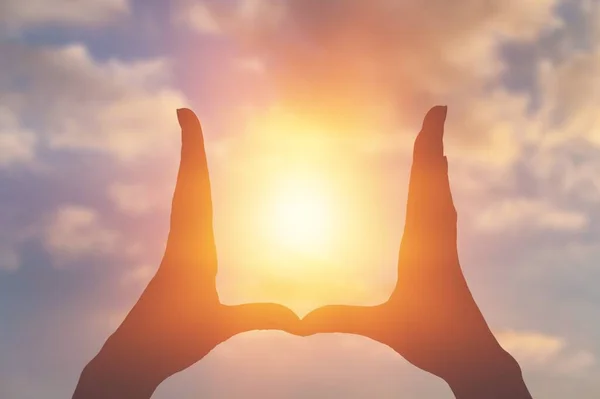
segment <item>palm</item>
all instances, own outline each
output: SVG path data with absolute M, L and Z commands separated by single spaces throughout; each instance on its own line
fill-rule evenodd
M 388 345 L 416 366 L 444 378 L 455 369 L 463 367 L 472 360 L 469 354 L 478 350 L 486 353 L 497 345 L 467 286 L 459 264 L 456 242 L 456 216 L 449 185 L 446 159 L 443 154 L 443 127 L 446 115 L 445 107 L 435 107 L 426 116 L 422 131 L 416 139 L 409 191 L 405 228 L 399 254 L 397 286 L 387 303 L 373 307 L 328 306 L 314 311 L 303 319 L 305 332 L 309 334 L 325 332 L 342 332 L 363 335 Z

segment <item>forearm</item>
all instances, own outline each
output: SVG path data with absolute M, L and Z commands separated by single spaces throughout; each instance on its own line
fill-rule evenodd
M 141 364 L 130 357 L 126 358 L 120 354 L 108 352 L 104 347 L 99 354 L 86 366 L 82 372 L 72 399 L 147 399 L 151 397 L 162 380 L 157 378 Z
M 505 351 L 500 360 L 493 360 L 487 365 L 473 369 L 463 373 L 457 372 L 455 376 L 446 380 L 457 399 L 532 399 L 531 395 L 526 387 L 521 370 L 517 362 Z

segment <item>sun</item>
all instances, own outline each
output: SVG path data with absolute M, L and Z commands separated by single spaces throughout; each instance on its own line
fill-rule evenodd
M 297 180 L 291 179 L 275 188 L 268 211 L 268 216 L 270 231 L 273 242 L 283 249 L 296 252 L 311 253 L 319 253 L 326 249 L 332 237 L 332 216 L 334 209 L 331 199 L 326 190 L 318 181 L 310 180 Z
M 387 257 L 380 256 L 387 244 L 385 237 L 391 237 L 391 248 L 395 248 L 396 222 L 383 212 L 387 207 L 377 205 L 386 201 L 380 195 L 389 193 L 379 186 L 381 180 L 370 173 L 378 164 L 355 136 L 329 130 L 328 125 L 274 110 L 254 117 L 244 126 L 240 137 L 227 143 L 213 153 L 216 160 L 215 173 L 215 232 L 219 254 L 219 292 L 224 301 L 233 304 L 248 302 L 275 302 L 284 304 L 301 314 L 330 303 L 342 303 L 351 298 L 367 298 L 371 282 L 365 276 L 365 266 L 371 270 L 373 264 L 387 264 Z M 375 292 L 381 292 L 378 278 L 374 279 Z

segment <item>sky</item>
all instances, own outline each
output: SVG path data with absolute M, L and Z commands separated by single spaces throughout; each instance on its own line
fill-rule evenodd
M 360 0 L 78 0 L 1 0 L 0 5 L 0 398 L 14 399 L 71 397 L 82 369 L 121 322 L 158 267 L 168 231 L 169 209 L 178 165 L 180 138 L 175 109 L 191 106 L 202 120 L 215 206 L 215 229 L 219 260 L 218 290 L 224 304 L 264 301 L 280 302 L 302 315 L 325 304 L 376 304 L 387 300 L 395 284 L 397 252 L 402 233 L 412 144 L 427 109 L 438 104 L 449 105 L 445 145 L 459 224 L 459 252 L 464 273 L 475 298 L 500 343 L 518 360 L 534 398 L 596 398 L 600 393 L 600 210 L 600 73 L 600 0 L 418 1 Z M 193 367 L 167 380 L 156 390 L 155 398 L 452 398 L 446 383 L 413 367 L 389 348 L 360 336 L 324 335 L 302 338 L 279 332 L 253 332 L 231 338 Z

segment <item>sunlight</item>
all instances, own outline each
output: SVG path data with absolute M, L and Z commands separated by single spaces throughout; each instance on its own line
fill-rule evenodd
M 323 189 L 313 182 L 289 181 L 285 186 L 279 187 L 273 195 L 272 202 L 270 220 L 271 233 L 273 241 L 289 250 L 296 252 L 321 252 L 327 245 L 331 238 L 332 220 L 331 222 L 332 206 Z
M 246 125 L 241 136 L 227 148 L 227 159 L 219 173 L 219 182 L 227 182 L 218 193 L 216 225 L 220 261 L 219 274 L 225 283 L 219 287 L 222 300 L 232 303 L 255 302 L 275 302 L 285 304 L 301 314 L 328 303 L 342 303 L 349 300 L 385 300 L 386 291 L 368 289 L 376 283 L 365 277 L 367 264 L 370 272 L 384 265 L 390 265 L 393 272 L 399 232 L 386 233 L 383 229 L 391 224 L 383 216 L 383 207 L 376 206 L 381 186 L 370 174 L 370 166 L 360 148 L 356 147 L 352 137 L 329 129 L 326 125 L 274 110 Z M 382 251 L 381 247 L 388 244 L 386 237 L 392 242 L 388 251 Z

